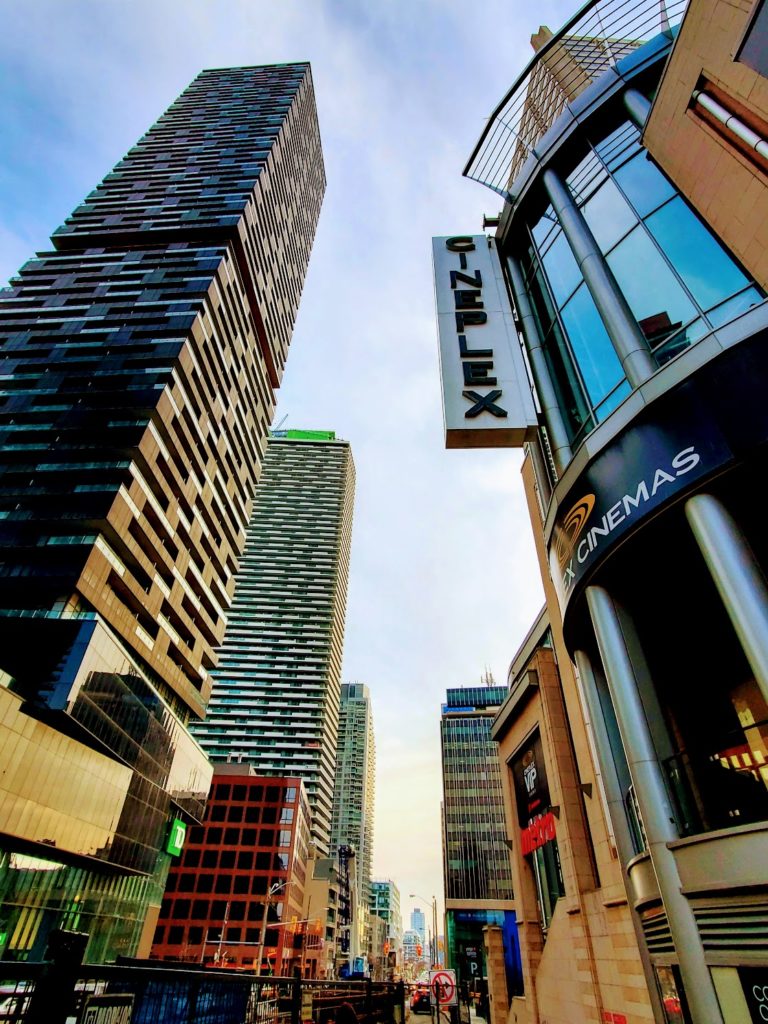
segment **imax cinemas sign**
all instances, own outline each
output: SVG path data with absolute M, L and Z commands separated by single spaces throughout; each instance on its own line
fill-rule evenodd
M 494 240 L 478 235 L 433 238 L 433 254 L 445 431 L 447 448 L 485 447 L 518 447 L 532 438 L 537 427 L 536 413 Z
M 591 573 L 618 542 L 664 505 L 691 490 L 694 484 L 715 471 L 732 457 L 732 451 L 708 405 L 709 395 L 698 395 L 696 387 L 691 383 L 657 402 L 595 457 L 561 501 L 548 542 L 551 575 L 564 611 L 579 582 Z

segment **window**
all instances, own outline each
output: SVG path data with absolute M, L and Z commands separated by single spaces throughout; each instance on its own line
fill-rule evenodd
M 737 60 L 745 64 L 760 75 L 768 77 L 768 4 L 763 0 L 757 0 L 752 12 L 743 41 L 737 53 Z

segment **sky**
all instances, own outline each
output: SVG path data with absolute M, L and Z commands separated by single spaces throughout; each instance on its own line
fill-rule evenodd
M 343 680 L 366 683 L 371 689 L 377 745 L 377 790 L 374 873 L 398 883 L 407 928 L 411 909 L 435 897 L 442 908 L 439 715 L 446 688 L 479 684 L 487 671 L 505 683 L 508 665 L 544 602 L 521 483 L 519 451 L 444 450 L 431 261 L 431 236 L 481 232 L 483 215 L 501 212 L 497 195 L 460 174 L 490 114 L 532 55 L 528 38 L 543 23 L 556 30 L 574 9 L 560 0 L 539 0 L 535 8 L 519 0 L 176 0 L 4 0 L 0 58 L 0 279 L 3 284 L 33 252 L 49 247 L 50 234 L 202 68 L 310 60 L 312 69 L 328 183 L 275 419 L 286 429 L 332 429 L 352 443 L 357 481 Z

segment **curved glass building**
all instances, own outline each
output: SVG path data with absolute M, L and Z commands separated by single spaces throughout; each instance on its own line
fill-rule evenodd
M 635 6 L 603 1 L 588 4 L 556 35 L 543 28 L 532 40 L 537 54 L 495 111 L 464 172 L 504 199 L 495 239 L 536 404 L 536 420 L 527 436 L 524 476 L 544 578 L 555 652 L 576 668 L 578 699 L 565 696 L 571 728 L 588 741 L 575 754 L 588 824 L 595 834 L 607 828 L 608 844 L 621 865 L 633 924 L 657 1020 L 731 1023 L 765 1018 L 757 994 L 768 975 L 768 556 L 762 507 L 766 462 L 768 203 L 766 196 L 768 98 L 760 3 L 751 12 L 716 0 Z M 599 884 L 593 879 L 561 897 L 561 906 Z M 487 412 L 480 387 L 472 398 L 476 421 Z M 544 759 L 565 756 L 544 736 Z M 471 342 L 477 353 L 482 332 L 475 319 Z M 480 383 L 481 370 L 463 376 Z M 502 406 L 500 382 L 492 400 Z

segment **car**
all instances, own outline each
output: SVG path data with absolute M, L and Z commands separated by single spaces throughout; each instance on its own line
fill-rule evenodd
M 431 1013 L 431 1006 L 430 995 L 428 986 L 424 984 L 419 984 L 413 987 L 410 1002 L 410 1010 L 414 1013 Z

